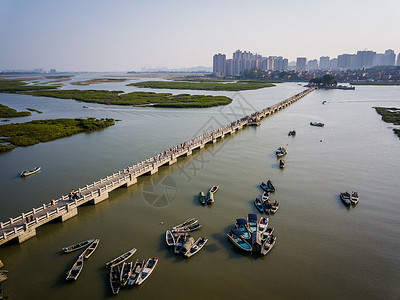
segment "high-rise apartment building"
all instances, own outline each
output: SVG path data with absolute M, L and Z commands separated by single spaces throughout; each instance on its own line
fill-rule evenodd
M 298 57 L 296 63 L 296 70 L 299 71 L 305 71 L 306 69 L 306 65 L 307 61 L 306 57 Z
M 397 57 L 397 64 L 395 65 L 400 66 L 400 52 Z
M 213 56 L 213 74 L 218 77 L 225 77 L 226 75 L 226 56 L 227 55 L 218 53 Z
M 384 56 L 384 65 L 394 66 L 395 64 L 396 56 L 393 50 L 391 49 L 389 49 L 385 51 Z
M 312 59 L 314 60 L 309 60 L 308 63 L 308 69 L 310 70 L 314 70 L 318 69 L 318 60 L 316 59 Z
M 357 51 L 356 64 L 356 68 L 358 68 L 360 69 L 365 67 L 368 68 L 373 66 L 374 64 L 374 58 L 376 54 L 376 52 L 372 51 Z
M 330 59 L 329 56 L 321 56 L 320 59 L 319 64 L 319 68 L 322 69 L 328 69 L 330 67 L 329 62 Z

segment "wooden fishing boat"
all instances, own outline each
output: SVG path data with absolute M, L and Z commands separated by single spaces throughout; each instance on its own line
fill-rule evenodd
M 180 253 L 184 254 L 189 251 L 194 244 L 195 243 L 195 239 L 194 238 L 190 236 L 183 245 L 180 251 Z
M 168 246 L 174 246 L 175 244 L 175 238 L 173 234 L 170 230 L 167 230 L 166 233 L 166 242 Z
M 247 221 L 245 219 L 239 218 L 241 219 L 237 219 L 235 225 L 236 229 L 241 230 L 239 231 L 243 232 L 243 237 L 245 240 L 249 240 L 251 237 L 250 231 L 247 226 Z
M 119 265 L 120 264 L 124 262 L 130 258 L 137 250 L 138 249 L 134 248 L 130 250 L 114 259 L 106 264 L 106 268 L 112 268 Z
M 180 229 L 198 222 L 199 221 L 194 218 L 189 218 L 191 219 L 188 219 L 184 222 L 180 224 L 173 227 L 172 230 Z
M 99 244 L 100 240 L 101 239 L 95 239 L 81 255 L 84 256 L 85 259 L 88 259 L 94 252 L 97 248 Z
M 264 207 L 262 202 L 259 198 L 255 198 L 254 203 L 257 209 L 262 213 L 264 212 Z
M 256 239 L 257 243 L 261 245 L 261 241 L 263 236 L 263 233 L 267 230 L 268 226 L 269 220 L 268 218 L 260 217 L 260 219 L 258 223 L 257 232 L 257 237 Z
M 137 259 L 131 270 L 128 282 L 128 286 L 132 286 L 134 285 L 142 270 L 145 264 L 145 260 L 141 260 Z
M 324 125 L 324 123 L 318 122 L 310 122 L 311 127 L 312 126 L 323 127 Z
M 275 188 L 271 180 L 268 180 L 267 183 L 262 182 L 261 181 L 260 186 L 264 191 L 269 192 L 274 192 L 275 190 Z
M 81 272 L 83 268 L 84 257 L 81 255 L 80 255 L 77 260 L 67 274 L 66 280 L 77 280 L 77 279 Z
M 342 201 L 346 206 L 350 206 L 351 204 L 351 199 L 350 201 L 351 196 L 349 192 L 345 191 L 347 192 L 344 192 L 340 193 L 340 198 Z
M 110 284 L 113 294 L 118 294 L 121 286 L 120 281 L 120 270 L 119 266 L 115 266 L 110 268 Z
M 62 248 L 62 251 L 65 253 L 69 253 L 82 248 L 86 247 L 92 243 L 96 239 L 90 239 L 85 241 L 66 247 Z
M 183 235 L 188 236 L 190 236 L 190 233 L 188 231 L 178 232 L 171 231 L 174 237 L 175 241 L 175 244 L 179 236 Z
M 274 246 L 276 241 L 276 237 L 272 235 L 269 235 L 265 240 L 262 245 L 260 253 L 263 255 L 266 255 Z
M 272 214 L 276 213 L 279 208 L 279 202 L 277 201 L 272 202 L 269 200 L 264 202 L 264 209 L 266 213 Z
M 262 195 L 261 199 L 263 202 L 268 200 L 269 198 L 270 192 L 266 192 L 264 191 Z
M 207 203 L 208 205 L 213 204 L 215 200 L 214 199 L 214 193 L 213 193 L 209 191 L 207 194 Z
M 175 233 L 179 233 L 190 232 L 194 231 L 200 228 L 201 228 L 202 225 L 200 223 L 196 223 L 194 224 L 193 224 L 189 226 L 184 227 L 179 229 L 171 230 L 171 232 Z
M 209 192 L 214 194 L 219 190 L 219 186 L 214 185 L 210 190 Z
M 124 262 L 121 269 L 120 276 L 120 283 L 121 287 L 124 287 L 128 282 L 130 275 L 130 274 L 132 267 L 132 262 L 129 263 L 125 262 Z
M 190 249 L 185 253 L 184 252 L 184 256 L 188 258 L 192 256 L 201 250 L 207 242 L 209 240 L 205 237 L 199 237 L 201 238 L 197 239 Z
M 42 167 L 35 167 L 34 169 L 30 170 L 25 170 L 20 173 L 21 178 L 22 177 L 26 177 L 34 174 L 40 172 L 41 168 Z
M 205 205 L 207 201 L 206 197 L 204 193 L 205 192 L 200 192 L 198 197 L 199 199 L 199 203 L 200 201 L 201 205 Z
M 186 235 L 181 235 L 181 237 L 180 235 L 176 241 L 174 248 L 174 252 L 175 254 L 179 254 L 184 244 L 188 238 L 188 236 Z
M 295 136 L 296 135 L 296 131 L 294 130 L 290 131 L 289 130 L 288 136 Z
M 247 221 L 247 226 L 250 232 L 250 234 L 256 233 L 257 231 L 257 215 L 255 214 L 248 214 Z
M 140 274 L 135 283 L 138 285 L 141 285 L 151 274 L 155 268 L 158 262 L 159 258 L 157 257 L 152 257 L 148 259 L 143 269 Z
M 232 229 L 227 235 L 229 240 L 236 246 L 244 251 L 248 252 L 252 251 L 252 247 L 243 237 L 243 232 L 237 229 Z
M 286 149 L 282 147 L 279 147 L 276 151 L 276 155 L 278 158 L 286 155 L 287 153 Z
M 285 168 L 286 163 L 285 160 L 281 159 L 279 163 L 279 167 L 281 168 Z
M 359 201 L 359 196 L 358 192 L 352 191 L 350 199 L 352 205 L 356 205 Z

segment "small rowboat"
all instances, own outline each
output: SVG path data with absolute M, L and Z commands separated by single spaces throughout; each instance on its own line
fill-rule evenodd
M 136 281 L 136 283 L 137 285 L 141 285 L 151 274 L 155 268 L 159 259 L 158 257 L 152 257 L 148 259 L 142 271 Z
M 192 246 L 185 254 L 184 252 L 184 256 L 188 258 L 192 256 L 201 250 L 204 246 L 207 243 L 208 239 L 204 237 L 200 237 Z
M 118 294 L 121 286 L 120 283 L 120 271 L 119 266 L 115 266 L 110 268 L 110 283 L 113 294 Z
M 264 212 L 263 202 L 258 198 L 256 198 L 254 202 L 255 205 L 258 210 L 262 213 Z
M 284 169 L 286 164 L 285 160 L 281 159 L 279 165 L 279 167 L 283 169 L 283 167 Z
M 32 170 L 25 170 L 22 172 L 20 174 L 21 177 L 26 177 L 34 174 L 40 172 L 41 168 L 42 167 L 36 167 Z
M 78 250 L 87 246 L 96 240 L 94 239 L 90 239 L 85 241 L 66 247 L 62 248 L 62 250 L 64 253 L 68 253 L 72 252 L 76 250 Z
M 132 266 L 132 262 L 129 263 L 125 262 L 124 262 L 121 269 L 120 279 L 120 283 L 123 288 L 126 284 L 127 284 L 129 279 Z
M 207 201 L 206 197 L 205 196 L 204 192 L 200 192 L 198 198 L 199 196 L 199 200 L 202 205 L 205 205 Z
M 176 240 L 176 242 L 174 248 L 174 252 L 175 254 L 179 254 L 183 246 L 189 237 L 186 235 L 183 235 L 179 236 Z
M 183 228 L 187 226 L 189 226 L 193 224 L 198 222 L 199 221 L 194 218 L 191 218 L 182 223 L 178 225 L 177 225 L 172 228 L 173 230 Z
M 351 196 L 350 193 L 346 191 L 347 192 L 343 192 L 340 194 L 340 198 L 342 201 L 346 206 L 350 206 L 351 204 L 351 199 L 350 201 Z
M 276 237 L 272 235 L 269 235 L 265 240 L 262 246 L 261 251 L 260 251 L 262 255 L 266 255 L 273 247 L 274 246 L 276 241 Z
M 194 231 L 200 228 L 201 228 L 201 224 L 196 221 L 197 222 L 189 226 L 183 228 L 172 230 L 170 231 L 173 233 L 181 233 Z
M 120 264 L 124 262 L 130 258 L 137 250 L 138 249 L 134 248 L 116 258 L 106 264 L 106 268 L 112 268 L 119 265 Z
M 88 259 L 94 252 L 97 248 L 100 241 L 100 239 L 95 239 L 89 246 L 81 255 L 84 256 L 85 259 Z
M 227 235 L 229 240 L 236 246 L 241 249 L 248 252 L 252 251 L 252 247 L 243 237 L 243 232 L 237 229 L 232 229 L 230 233 Z
M 323 127 L 324 125 L 324 123 L 318 122 L 310 122 L 311 127 L 312 126 Z
M 257 232 L 257 215 L 255 214 L 248 214 L 247 221 L 247 226 L 251 234 Z
M 358 192 L 352 191 L 350 199 L 352 205 L 356 205 L 359 201 L 359 196 Z
M 167 230 L 166 233 L 166 242 L 168 246 L 174 246 L 175 244 L 175 238 L 173 234 L 170 230 Z
M 80 255 L 77 260 L 72 267 L 68 273 L 67 271 L 67 275 L 66 280 L 77 280 L 77 279 L 81 272 L 83 268 L 84 257 L 81 255 Z
M 128 282 L 128 286 L 133 286 L 135 283 L 143 268 L 145 264 L 145 260 L 141 260 L 137 259 L 134 265 L 131 270 Z

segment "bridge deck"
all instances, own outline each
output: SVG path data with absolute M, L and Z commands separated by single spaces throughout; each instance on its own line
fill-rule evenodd
M 76 197 L 65 195 L 56 200 L 51 200 L 50 202 L 14 218 L 10 218 L 7 222 L 0 222 L 0 245 L 16 238 L 20 243 L 36 235 L 36 228 L 52 220 L 57 219 L 64 221 L 76 215 L 77 213 L 77 207 L 88 202 L 96 204 L 108 198 L 108 193 L 119 187 L 124 186 L 129 187 L 137 182 L 137 177 L 147 174 L 151 175 L 158 171 L 159 167 L 166 164 L 170 165 L 176 162 L 178 157 L 185 155 L 191 155 L 193 150 L 204 147 L 207 143 L 215 143 L 217 139 L 222 138 L 227 134 L 231 134 L 254 122 L 258 123 L 261 119 L 270 115 L 280 110 L 297 101 L 315 89 L 310 88 L 283 101 L 235 121 L 229 124 L 217 129 L 199 136 L 145 160 L 135 164 L 91 184 L 76 190 Z

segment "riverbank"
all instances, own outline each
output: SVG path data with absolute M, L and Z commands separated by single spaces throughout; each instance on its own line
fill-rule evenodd
M 64 119 L 42 120 L 37 120 L 25 123 L 0 125 L 0 152 L 9 151 L 17 147 L 25 147 L 73 135 L 84 132 L 88 132 L 108 127 L 115 124 L 115 119 L 101 119 L 89 118 L 87 119 Z
M 275 84 L 264 82 L 249 82 L 251 81 L 243 82 L 226 83 L 214 82 L 198 82 L 192 81 L 188 82 L 182 81 L 146 81 L 144 82 L 140 82 L 128 84 L 128 86 L 134 86 L 143 88 L 166 89 L 202 90 L 215 91 L 233 91 L 254 90 L 263 88 L 268 87 L 274 87 Z
M 350 82 L 351 85 L 359 85 L 376 86 L 396 86 L 400 85 L 400 82 L 375 82 L 377 81 L 371 82 L 367 82 L 363 81 L 357 82 L 358 81 L 354 82 Z

